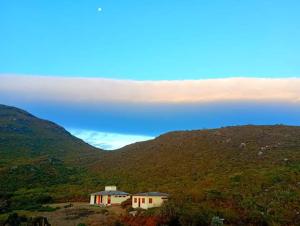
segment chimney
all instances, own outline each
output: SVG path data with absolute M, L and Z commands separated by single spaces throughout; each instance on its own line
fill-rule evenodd
M 117 187 L 115 186 L 105 186 L 105 191 L 116 191 L 117 189 Z

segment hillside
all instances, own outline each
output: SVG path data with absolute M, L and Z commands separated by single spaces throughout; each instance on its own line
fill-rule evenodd
M 300 127 L 278 125 L 272 126 L 245 126 L 227 127 L 218 129 L 172 132 L 164 134 L 153 140 L 133 144 L 112 152 L 106 152 L 92 147 L 74 137 L 61 127 L 51 122 L 39 119 L 22 110 L 12 107 L 0 105 L 0 210 L 33 209 L 40 208 L 41 204 L 53 201 L 87 200 L 89 193 L 103 189 L 104 185 L 115 184 L 122 190 L 130 192 L 157 191 L 170 193 L 171 197 L 170 205 L 174 204 L 177 210 L 184 219 L 197 219 L 202 222 L 207 222 L 202 224 L 186 223 L 188 225 L 206 225 L 212 216 L 220 216 L 225 218 L 227 222 L 233 225 L 295 225 L 300 224 Z
M 105 179 L 112 178 L 124 189 L 132 192 L 143 191 L 154 191 L 169 192 L 176 199 L 194 203 L 197 208 L 220 215 L 236 223 L 240 220 L 246 222 L 281 222 L 280 225 L 293 225 L 300 220 L 300 127 L 296 127 L 276 125 L 277 126 L 250 126 L 228 127 L 219 129 L 173 132 L 162 135 L 154 140 L 133 144 L 112 153 L 108 153 L 99 162 L 94 165 L 94 170 L 101 172 L 99 176 Z
M 93 147 L 85 143 L 81 140 L 73 136 L 63 128 L 50 121 L 40 119 L 32 115 L 27 112 L 17 108 L 3 105 L 0 105 L 0 158 L 3 162 L 12 160 L 15 162 L 21 161 L 25 158 L 30 158 L 30 159 L 42 156 L 46 156 L 68 161 L 69 160 L 73 160 L 77 158 L 95 154 L 96 148 Z
M 16 192 L 20 190 L 33 189 L 30 193 L 36 193 L 35 189 L 40 193 L 44 191 L 47 193 L 60 187 L 62 188 L 73 186 L 74 193 L 70 192 L 69 196 L 73 196 L 76 192 L 80 192 L 80 188 L 79 183 L 87 177 L 86 165 L 92 160 L 97 159 L 102 151 L 91 146 L 85 143 L 81 140 L 73 136 L 63 128 L 50 121 L 40 119 L 23 110 L 11 106 L 0 105 L 0 193 L 7 192 Z M 54 191 L 51 193 L 55 194 L 60 192 Z
M 162 135 L 153 140 L 138 143 L 127 146 L 114 152 L 106 153 L 104 157 L 94 165 L 95 169 L 103 171 L 108 168 L 112 175 L 121 175 L 126 174 L 126 178 L 130 178 L 136 181 L 136 186 L 141 186 L 140 179 L 145 183 L 149 180 L 150 188 L 148 184 L 144 189 L 164 188 L 169 190 L 169 187 L 178 187 L 179 181 L 184 182 L 185 180 L 189 182 L 189 187 L 197 186 L 203 183 L 207 180 L 207 175 L 212 173 L 225 174 L 235 173 L 237 171 L 242 172 L 249 169 L 256 170 L 260 168 L 277 167 L 281 167 L 289 165 L 298 164 L 300 159 L 300 127 L 278 126 L 246 126 L 228 127 L 219 129 L 190 131 L 172 132 Z M 163 180 L 157 184 L 156 180 Z

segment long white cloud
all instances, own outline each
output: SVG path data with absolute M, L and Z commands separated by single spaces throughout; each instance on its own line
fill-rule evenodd
M 34 101 L 43 100 L 63 102 L 88 103 L 106 102 L 159 103 L 175 103 L 198 102 L 203 103 L 217 101 L 238 101 L 242 100 L 265 101 L 284 101 L 296 103 L 300 103 L 300 78 L 281 78 L 277 79 L 255 78 L 235 78 L 195 80 L 161 81 L 147 81 L 119 80 L 99 78 L 58 77 L 57 77 L 2 75 L 0 77 L 0 92 L 9 95 L 15 95 L 25 100 Z

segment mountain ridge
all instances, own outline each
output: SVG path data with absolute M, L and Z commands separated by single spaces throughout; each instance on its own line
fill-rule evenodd
M 184 205 L 188 212 L 203 212 L 212 215 L 222 216 L 234 225 L 261 225 L 261 222 L 277 223 L 281 225 L 297 225 L 300 221 L 299 217 L 300 195 L 300 126 L 269 125 L 259 126 L 251 125 L 226 127 L 218 129 L 183 131 L 177 131 L 163 134 L 154 139 L 129 145 L 115 151 L 102 151 L 92 147 L 75 138 L 68 139 L 70 135 L 57 128 L 52 128 L 53 124 L 47 124 L 47 130 L 38 135 L 46 136 L 42 139 L 32 138 L 34 126 L 19 120 L 14 120 L 8 112 L 4 114 L 0 107 L 0 181 L 6 181 L 0 185 L 0 192 L 12 192 L 15 201 L 12 208 L 18 209 L 25 209 L 19 203 L 31 203 L 32 197 L 42 194 L 47 194 L 55 201 L 87 200 L 89 193 L 102 190 L 104 185 L 113 184 L 122 190 L 132 193 L 151 191 L 157 191 L 169 193 L 172 200 L 177 200 L 175 205 Z M 16 155 L 20 155 L 18 161 L 16 161 Z M 14 148 L 7 151 L 7 147 Z

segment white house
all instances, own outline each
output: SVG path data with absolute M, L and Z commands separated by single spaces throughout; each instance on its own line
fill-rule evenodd
M 132 197 L 132 207 L 135 208 L 139 208 L 146 209 L 156 207 L 158 207 L 162 205 L 164 201 L 166 201 L 168 198 L 168 194 L 164 193 L 156 192 L 145 192 L 147 193 L 142 193 L 134 194 Z
M 124 201 L 130 198 L 130 194 L 122 191 L 118 191 L 116 186 L 105 186 L 105 190 L 103 191 L 98 192 L 90 194 L 90 204 L 93 205 L 102 205 L 106 206 L 115 205 L 119 205 Z

